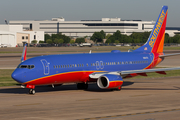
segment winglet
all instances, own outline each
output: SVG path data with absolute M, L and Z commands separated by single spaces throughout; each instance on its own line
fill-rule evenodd
M 158 18 L 150 35 L 149 38 L 145 44 L 139 48 L 133 51 L 141 51 L 157 53 L 162 53 L 163 51 L 164 41 L 165 35 L 166 23 L 168 10 L 168 6 L 163 6 Z
M 27 44 L 25 44 L 22 55 L 21 60 L 21 62 L 25 61 L 26 59 L 27 48 Z

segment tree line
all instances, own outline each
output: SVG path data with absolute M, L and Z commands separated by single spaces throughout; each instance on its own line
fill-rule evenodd
M 151 32 L 152 31 L 148 32 L 138 33 L 139 32 L 134 32 L 130 35 L 129 36 L 124 34 L 121 34 L 121 33 L 118 29 L 115 33 L 111 34 L 107 34 L 107 36 L 103 30 L 99 31 L 101 32 L 94 32 L 93 36 L 92 34 L 91 40 L 93 40 L 95 42 L 103 42 L 103 39 L 106 39 L 106 43 L 145 43 L 149 37 L 149 36 Z M 171 37 L 170 37 L 168 33 L 165 33 L 165 41 L 163 42 L 168 43 L 180 43 L 180 35 L 176 34 L 175 36 Z
M 134 32 L 130 35 L 120 34 L 122 33 L 118 30 L 112 34 L 107 34 L 102 30 L 99 32 L 94 32 L 90 39 L 94 41 L 95 43 L 100 42 L 98 43 L 103 43 L 103 40 L 106 39 L 106 42 L 104 43 L 145 43 L 147 40 L 151 32 L 146 32 L 140 33 Z M 55 34 L 49 35 L 50 34 L 45 34 L 45 41 L 43 42 L 51 44 L 53 43 L 57 44 L 62 43 L 84 43 L 85 41 L 85 37 L 81 38 L 77 38 L 74 42 L 74 40 L 71 40 L 71 38 L 67 36 L 62 34 L 63 33 L 57 33 L 59 34 Z M 170 35 L 166 33 L 165 36 L 165 43 L 180 43 L 180 35 L 176 35 L 172 37 L 168 36 Z M 42 41 L 41 42 L 42 44 Z

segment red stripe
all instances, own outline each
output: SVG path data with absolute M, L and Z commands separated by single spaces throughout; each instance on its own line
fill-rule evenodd
M 89 78 L 89 74 L 96 72 L 100 72 L 98 71 L 77 71 L 75 72 L 61 73 L 59 74 L 48 76 L 37 79 L 24 83 L 24 84 L 37 85 L 42 85 L 55 84 L 70 83 L 87 82 L 92 82 L 92 79 Z
M 166 26 L 167 12 L 166 15 L 160 30 L 157 38 L 153 47 L 152 52 L 155 52 L 153 53 L 157 52 L 157 51 L 159 47 L 163 47 L 164 46 L 160 46 L 161 39 L 165 33 Z

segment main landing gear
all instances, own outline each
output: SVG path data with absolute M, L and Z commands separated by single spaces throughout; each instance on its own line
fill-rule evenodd
M 35 93 L 35 89 L 29 89 L 29 94 L 30 94 L 34 95 Z
M 77 88 L 80 90 L 87 90 L 88 88 L 88 84 L 86 83 L 77 83 Z

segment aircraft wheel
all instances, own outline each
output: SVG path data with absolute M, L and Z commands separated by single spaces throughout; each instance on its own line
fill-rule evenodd
M 34 89 L 30 89 L 29 91 L 29 95 L 30 94 L 34 95 L 35 94 L 35 90 Z

